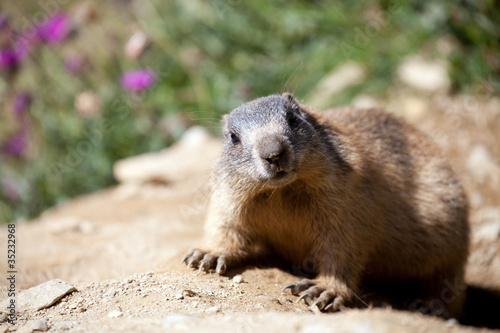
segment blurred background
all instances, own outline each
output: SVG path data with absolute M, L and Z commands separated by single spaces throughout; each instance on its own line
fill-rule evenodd
M 205 126 L 218 136 L 220 116 L 246 101 L 260 96 L 289 91 L 305 102 L 319 108 L 348 103 L 388 106 L 396 88 L 411 85 L 419 91 L 415 95 L 438 93 L 471 96 L 474 102 L 497 95 L 500 89 L 500 9 L 496 1 L 361 1 L 351 2 L 337 1 L 153 0 L 68 1 L 64 0 L 18 0 L 3 2 L 0 8 L 0 222 L 35 217 L 43 210 L 78 195 L 113 185 L 112 165 L 118 159 L 164 148 L 176 141 L 188 127 L 197 124 Z M 411 78 L 415 74 L 428 73 L 428 77 Z

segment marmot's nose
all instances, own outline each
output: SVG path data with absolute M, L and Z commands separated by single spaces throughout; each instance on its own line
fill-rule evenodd
M 275 165 L 279 168 L 282 167 L 288 155 L 288 145 L 284 139 L 276 136 L 265 136 L 258 141 L 257 146 L 257 150 L 260 156 L 267 164 L 271 165 Z

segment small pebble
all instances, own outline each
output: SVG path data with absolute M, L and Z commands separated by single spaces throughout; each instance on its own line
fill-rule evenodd
M 198 296 L 197 295 L 197 293 L 191 290 L 183 290 L 182 294 L 185 296 L 190 297 Z
M 185 299 L 184 298 L 184 297 L 182 293 L 177 293 L 176 295 L 175 293 L 174 299 L 179 300 Z
M 214 307 L 211 307 L 207 309 L 206 308 L 206 313 L 210 314 L 214 314 L 220 312 L 220 307 L 216 306 L 212 306 Z
M 446 322 L 446 326 L 453 326 L 458 325 L 458 323 L 457 319 L 453 318 L 449 319 Z
M 124 316 L 122 315 L 124 314 L 120 311 L 118 310 L 114 310 L 109 313 L 108 313 L 107 317 L 112 318 L 116 318 Z
M 239 275 L 234 276 L 233 278 L 233 282 L 239 284 L 243 282 L 244 282 L 243 277 L 244 276 L 237 274 Z

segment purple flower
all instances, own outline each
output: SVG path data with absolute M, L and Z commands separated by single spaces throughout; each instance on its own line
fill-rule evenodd
M 30 106 L 32 101 L 31 95 L 25 92 L 16 95 L 13 105 L 14 113 L 15 115 L 19 116 L 26 112 Z
M 14 47 L 7 47 L 0 50 L 0 68 L 11 68 L 19 65 L 21 61 L 25 58 L 29 51 L 28 46 L 26 41 L 21 40 L 16 42 Z
M 72 55 L 74 56 L 68 56 L 64 61 L 64 67 L 66 71 L 72 74 L 74 74 L 78 73 L 82 66 L 83 62 L 82 58 L 76 55 Z
M 27 134 L 25 129 L 21 129 L 20 131 L 15 134 L 6 142 L 3 144 L 2 149 L 5 154 L 12 155 L 18 157 L 22 155 L 22 154 L 25 150 L 27 146 Z
M 30 42 L 33 46 L 34 42 L 33 40 L 20 40 L 16 42 L 14 49 L 17 56 L 20 61 L 24 59 L 29 52 Z
M 21 60 L 16 51 L 11 48 L 7 48 L 0 50 L 0 68 L 11 68 L 17 66 Z
M 121 78 L 121 84 L 124 89 L 131 91 L 141 91 L 149 88 L 155 84 L 156 80 L 156 76 L 152 71 L 148 70 L 137 70 L 133 71 L 130 71 L 123 74 Z
M 0 31 L 5 27 L 7 26 L 7 15 L 3 14 L 0 14 Z
M 41 40 L 48 44 L 54 45 L 59 43 L 63 41 L 67 36 L 70 29 L 70 25 L 68 17 L 62 13 L 58 13 L 50 18 L 39 26 L 37 30 L 37 34 Z

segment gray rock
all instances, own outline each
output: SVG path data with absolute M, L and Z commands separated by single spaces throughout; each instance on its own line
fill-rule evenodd
M 171 183 L 179 182 L 193 177 L 200 174 L 204 175 L 218 157 L 222 149 L 222 142 L 218 139 L 211 137 L 206 129 L 198 126 L 194 126 L 187 130 L 180 140 L 167 149 L 158 152 L 145 154 L 120 160 L 115 163 L 113 169 L 114 176 L 119 182 L 124 184 Z
M 24 328 L 27 328 L 31 330 L 31 332 L 34 331 L 40 331 L 44 332 L 48 330 L 47 320 L 29 320 L 24 326 Z
M 69 321 L 61 321 L 57 322 L 54 322 L 51 326 L 51 330 L 60 331 L 65 331 L 70 330 L 73 326 L 73 322 Z
M 352 105 L 358 108 L 376 108 L 380 106 L 380 104 L 378 100 L 374 97 L 369 95 L 363 94 L 356 96 L 352 101 Z
M 425 60 L 418 56 L 411 56 L 403 61 L 398 70 L 398 76 L 399 80 L 412 88 L 428 92 L 445 92 L 449 90 L 451 86 L 451 83 L 447 73 L 447 65 L 445 61 L 431 61 Z
M 16 305 L 18 311 L 33 310 L 40 310 L 49 307 L 66 295 L 76 290 L 74 286 L 59 279 L 54 279 L 23 291 L 18 294 Z M 0 311 L 7 312 L 7 308 L 10 302 L 10 298 L 6 298 L 0 304 Z
M 348 62 L 335 69 L 320 80 L 315 89 L 311 93 L 309 100 L 311 104 L 320 107 L 326 107 L 330 102 L 331 97 L 340 93 L 351 86 L 361 83 L 364 81 L 367 75 L 365 67 L 360 64 L 352 62 Z
M 216 306 L 212 306 L 214 307 L 211 307 L 207 309 L 206 308 L 206 313 L 210 314 L 214 314 L 220 312 L 220 307 Z

